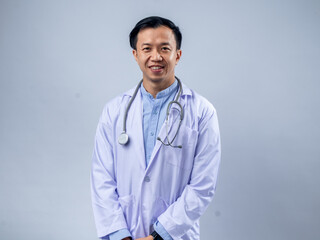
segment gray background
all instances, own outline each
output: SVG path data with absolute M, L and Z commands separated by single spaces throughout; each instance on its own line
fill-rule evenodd
M 136 85 L 142 75 L 132 55 L 128 42 L 128 34 L 138 20 L 149 15 L 160 15 L 171 19 L 180 27 L 183 34 L 182 58 L 177 68 L 177 75 L 189 86 L 208 98 L 218 110 L 223 150 L 216 195 L 213 202 L 201 220 L 202 239 L 234 240 L 320 239 L 319 122 L 320 24 L 320 1 L 290 0 L 241 1 L 233 0 L 197 1 L 193 0 L 173 1 L 146 0 L 142 1 L 70 1 L 0 0 L 0 150 L 0 239 L 60 240 L 75 239 L 79 240 L 96 239 L 96 234 L 91 207 L 89 178 L 94 136 L 98 118 L 105 103 L 113 97 Z

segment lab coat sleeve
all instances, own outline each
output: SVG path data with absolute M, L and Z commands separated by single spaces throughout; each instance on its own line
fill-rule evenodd
M 100 119 L 96 133 L 94 150 L 92 160 L 91 183 L 92 206 L 98 235 L 98 237 L 103 237 L 121 229 L 128 229 L 126 221 L 121 207 L 118 201 L 117 187 L 114 169 L 114 164 L 113 157 L 114 157 L 112 145 L 113 144 L 110 140 L 110 136 L 112 136 L 112 128 L 105 122 Z
M 163 214 L 158 217 L 158 220 L 170 235 L 174 239 L 180 239 L 187 231 L 193 227 L 195 223 L 205 211 L 213 197 L 215 190 L 217 177 L 221 154 L 220 145 L 220 138 L 217 115 L 215 110 L 212 106 L 199 122 L 199 128 L 198 139 L 194 159 L 194 163 L 189 183 L 184 189 L 180 197 L 172 204 L 168 208 Z

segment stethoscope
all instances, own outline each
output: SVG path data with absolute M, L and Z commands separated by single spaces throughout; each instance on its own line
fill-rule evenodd
M 166 112 L 166 118 L 165 122 L 166 128 L 166 135 L 167 143 L 163 142 L 160 137 L 157 137 L 157 141 L 158 139 L 162 144 L 166 146 L 170 146 L 176 148 L 182 148 L 182 146 L 180 145 L 172 145 L 172 144 L 176 137 L 180 129 L 182 120 L 183 120 L 184 116 L 184 114 L 182 106 L 178 101 L 183 91 L 182 89 L 182 85 L 180 80 L 178 77 L 174 77 L 177 79 L 179 86 L 179 91 L 175 99 L 168 104 Z M 170 108 L 172 104 L 176 104 L 179 106 L 180 110 L 180 118 L 178 127 L 176 132 L 171 142 L 169 139 L 168 134 L 168 123 Z M 124 145 L 126 145 L 129 141 L 129 137 L 127 133 L 126 132 L 126 123 L 128 112 L 130 108 L 132 103 L 135 98 L 143 80 L 141 80 L 137 86 L 132 97 L 129 102 L 126 108 L 123 121 L 123 130 L 118 139 L 119 144 Z

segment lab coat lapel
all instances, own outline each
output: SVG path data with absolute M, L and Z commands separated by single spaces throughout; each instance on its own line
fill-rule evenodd
M 132 144 L 135 150 L 135 158 L 137 158 L 139 162 L 139 163 L 143 169 L 146 169 L 145 153 L 143 135 L 143 128 L 142 130 L 143 122 L 143 106 L 141 94 L 140 90 L 139 90 L 130 108 L 128 115 L 128 120 L 131 119 L 128 122 L 127 131 L 130 138 L 129 143 L 130 144 Z M 133 156 L 129 156 L 127 157 L 131 157 Z

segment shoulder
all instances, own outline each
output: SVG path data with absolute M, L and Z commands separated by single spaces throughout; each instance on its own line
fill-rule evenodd
M 187 121 L 191 127 L 199 132 L 205 132 L 209 129 L 213 130 L 218 136 L 219 130 L 218 122 L 218 118 L 216 110 L 212 103 L 207 99 L 195 91 L 187 88 L 186 89 L 191 93 L 186 95 L 186 101 L 185 112 L 186 112 L 185 116 L 187 116 Z
M 183 97 L 186 102 L 187 105 L 192 108 L 193 112 L 196 112 L 199 117 L 203 117 L 205 115 L 211 115 L 216 113 L 216 110 L 212 103 L 206 98 L 198 93 L 192 89 L 188 88 L 187 86 L 183 85 L 183 88 L 185 93 Z
M 100 119 L 100 122 L 105 123 L 111 122 L 116 118 L 118 117 L 122 108 L 125 107 L 132 96 L 133 92 L 134 92 L 134 88 L 133 88 L 129 90 L 121 94 L 120 94 L 107 102 L 104 106 Z

